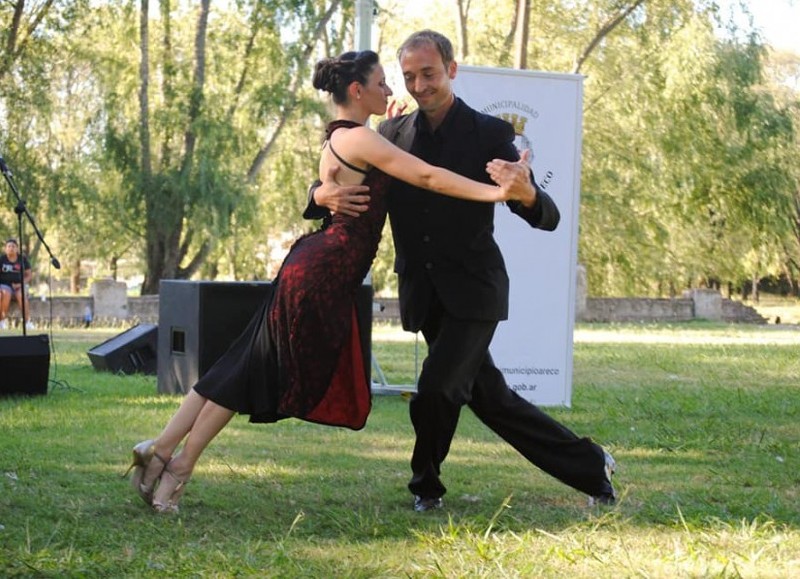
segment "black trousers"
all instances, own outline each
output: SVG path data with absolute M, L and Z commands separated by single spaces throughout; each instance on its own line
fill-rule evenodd
M 413 474 L 407 488 L 414 494 L 426 498 L 441 497 L 447 489 L 440 479 L 440 468 L 447 455 L 458 423 L 461 407 L 467 404 L 478 418 L 536 466 L 570 486 L 592 496 L 598 496 L 611 490 L 605 475 L 603 449 L 588 438 L 580 438 L 567 428 L 509 389 L 502 374 L 495 366 L 487 351 L 498 322 L 455 319 L 450 316 L 435 299 L 422 330 L 429 349 L 419 378 L 417 392 L 410 402 L 410 416 L 416 435 L 411 464 Z

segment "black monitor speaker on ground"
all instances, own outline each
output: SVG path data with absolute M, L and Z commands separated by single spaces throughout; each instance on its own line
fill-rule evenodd
M 48 390 L 50 355 L 49 340 L 46 334 L 31 336 L 12 336 L 0 338 L 0 366 L 3 370 L 0 374 L 0 396 L 31 395 L 45 395 Z
M 158 374 L 158 391 L 162 393 L 185 394 L 209 369 L 246 327 L 264 300 L 271 297 L 273 287 L 270 282 L 225 282 L 161 280 L 159 292 Z M 356 300 L 356 309 L 364 358 L 364 368 L 368 384 L 371 380 L 371 334 L 373 293 L 371 285 L 361 285 Z
M 158 326 L 153 324 L 140 324 L 94 347 L 87 352 L 94 368 L 98 370 L 129 374 L 140 373 L 153 375 L 157 374 L 157 356 Z

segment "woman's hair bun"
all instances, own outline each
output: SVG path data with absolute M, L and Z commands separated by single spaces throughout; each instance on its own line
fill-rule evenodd
M 358 52 L 350 51 L 339 56 L 323 59 L 317 62 L 312 82 L 314 88 L 330 93 L 337 104 L 343 104 L 347 99 L 347 87 L 353 82 L 366 83 L 369 75 L 374 67 L 379 61 L 378 54 L 372 51 L 366 50 Z

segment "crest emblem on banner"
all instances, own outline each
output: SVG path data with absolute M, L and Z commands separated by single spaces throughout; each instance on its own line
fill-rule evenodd
M 531 141 L 525 133 L 525 127 L 529 117 L 518 113 L 512 113 L 502 113 L 496 116 L 508 122 L 513 126 L 515 135 L 514 145 L 520 153 L 528 148 L 531 153 L 530 160 L 532 163 L 534 156 L 534 150 Z
M 530 120 L 539 118 L 539 111 L 532 106 L 519 101 L 507 99 L 493 102 L 480 111 L 504 120 L 512 125 L 515 135 L 514 145 L 520 153 L 526 149 L 530 150 L 529 164 L 532 166 L 536 153 L 529 125 Z M 545 191 L 553 178 L 553 171 L 547 170 L 540 176 L 537 172 L 537 183 Z
M 539 112 L 528 104 L 513 100 L 500 100 L 492 103 L 485 107 L 481 112 L 500 118 L 510 123 L 514 130 L 515 135 L 514 146 L 521 152 L 526 149 L 531 151 L 530 160 L 532 162 L 535 156 L 535 151 L 533 146 L 532 137 L 526 133 L 526 129 L 530 120 L 538 118 Z

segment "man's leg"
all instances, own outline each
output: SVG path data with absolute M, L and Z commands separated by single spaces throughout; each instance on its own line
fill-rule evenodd
M 429 348 L 419 379 L 417 391 L 410 403 L 410 417 L 416 433 L 416 439 L 411 461 L 412 477 L 408 487 L 413 494 L 425 498 L 439 498 L 447 491 L 439 477 L 441 464 L 446 458 L 457 425 L 461 407 L 470 400 L 470 390 L 496 327 L 496 322 L 469 321 L 453 319 L 437 305 L 432 310 L 422 330 Z
M 580 438 L 566 427 L 509 389 L 501 372 L 494 365 L 488 352 L 476 378 L 469 406 L 478 418 L 510 444 L 527 459 L 545 472 L 567 484 L 591 496 L 600 497 L 614 492 L 605 472 L 605 457 L 603 449 L 588 438 Z

